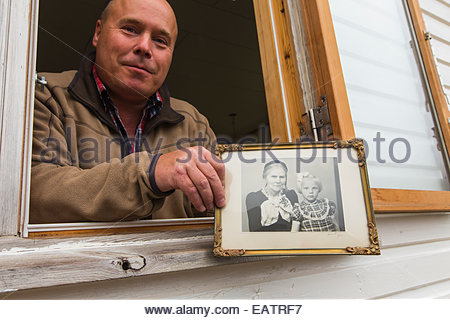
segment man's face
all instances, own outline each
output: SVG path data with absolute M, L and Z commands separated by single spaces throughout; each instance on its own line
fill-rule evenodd
M 94 47 L 96 47 L 96 56 L 97 72 L 109 91 L 113 99 L 118 98 L 124 101 L 143 101 L 154 93 L 160 88 L 166 77 L 170 66 L 177 33 L 176 20 L 172 10 L 165 0 L 113 0 L 106 16 L 102 21 L 97 21 L 93 42 Z

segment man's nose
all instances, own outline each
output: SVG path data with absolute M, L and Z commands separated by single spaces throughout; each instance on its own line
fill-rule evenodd
M 133 52 L 138 55 L 144 56 L 147 58 L 151 58 L 152 56 L 152 45 L 151 36 L 147 34 L 142 34 L 137 40 L 137 42 L 134 48 Z

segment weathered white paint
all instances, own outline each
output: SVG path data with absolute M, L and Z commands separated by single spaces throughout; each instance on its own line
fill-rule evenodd
M 130 240 L 129 237 L 119 237 L 120 241 L 113 237 L 109 239 L 107 238 L 97 239 L 97 237 L 92 237 L 84 239 L 71 239 L 66 241 L 62 240 L 56 241 L 54 240 L 50 242 L 51 244 L 46 245 L 45 241 L 39 241 L 39 246 L 33 241 L 30 247 L 28 242 L 22 246 L 7 248 L 3 248 L 0 253 L 0 257 L 25 256 L 30 255 L 30 253 L 37 255 L 42 254 L 56 254 L 74 250 L 80 250 L 80 251 L 92 249 L 106 248 L 109 250 L 119 250 L 123 247 L 150 247 L 160 245 L 162 244 L 167 245 L 174 243 L 178 244 L 180 240 L 176 238 L 167 238 L 163 239 L 155 238 L 147 239 L 143 237 L 132 236 Z M 197 235 L 199 236 L 185 237 L 184 236 L 183 241 L 188 242 L 194 242 L 197 240 L 210 240 L 210 235 Z
M 130 277 L 196 269 L 236 263 L 261 260 L 261 258 L 219 259 L 212 256 L 213 240 L 212 229 L 190 229 L 184 230 L 113 236 L 102 236 L 73 239 L 43 239 L 39 240 L 7 238 L 0 239 L 0 247 L 4 249 L 0 253 L 0 290 L 8 290 L 34 288 L 112 279 L 118 279 Z M 141 259 L 145 259 L 145 267 L 138 270 L 125 270 L 120 262 Z
M 2 128 L 3 118 L 4 100 L 3 102 L 5 96 L 4 91 L 4 86 L 6 74 L 6 56 L 8 49 L 8 38 L 7 36 L 9 27 L 10 7 L 10 1 L 5 0 L 5 1 L 0 2 L 0 33 L 3 37 L 0 37 L 0 146 L 2 139 Z
M 211 230 L 204 229 L 89 238 L 36 240 L 7 237 L 0 238 L 0 298 L 25 299 L 95 299 L 200 298 L 298 298 L 450 298 L 450 214 L 436 214 L 425 213 L 405 215 L 377 215 L 377 222 L 382 245 L 382 255 L 373 257 L 331 256 L 220 259 L 212 256 L 213 237 Z M 130 265 L 130 270 L 122 270 L 125 259 Z M 9 2 L 25 6 L 26 1 Z M 0 193 L 4 198 L 7 190 L 2 189 Z M 21 98 L 22 104 L 26 95 L 22 93 Z M 0 69 L 2 75 L 5 69 Z
M 1 20 L 0 39 L 2 64 L 0 70 L 0 101 L 2 105 L 0 112 L 1 128 L 0 155 L 0 235 L 14 235 L 18 233 L 19 217 L 21 212 L 23 218 L 28 203 L 29 177 L 31 153 L 31 120 L 34 83 L 33 79 L 35 54 L 35 42 L 37 30 L 37 0 L 27 1 L 2 1 L 0 16 Z
M 431 33 L 432 37 L 431 43 L 436 60 L 437 68 L 440 75 L 444 91 L 447 95 L 447 99 L 450 109 L 450 4 L 448 1 L 440 0 L 420 0 L 419 3 L 422 9 L 425 23 L 427 30 Z
M 412 215 L 381 215 L 376 218 L 383 248 L 381 256 L 314 256 L 243 259 L 219 259 L 211 256 L 213 238 L 207 231 L 199 231 L 199 239 L 191 238 L 176 242 L 171 234 L 145 235 L 159 241 L 137 244 L 141 236 L 106 237 L 105 243 L 124 242 L 126 246 L 106 247 L 100 245 L 102 239 L 59 240 L 65 248 L 41 257 L 39 276 L 30 277 L 28 285 L 33 282 L 60 283 L 83 280 L 128 277 L 124 279 L 104 281 L 6 293 L 0 296 L 17 299 L 37 298 L 44 299 L 78 299 L 89 298 L 108 299 L 193 298 L 197 299 L 236 298 L 268 299 L 273 298 L 372 298 L 395 297 L 446 297 L 450 291 L 450 214 L 416 214 Z M 0 283 L 22 283 L 27 272 L 36 274 L 36 262 L 20 267 L 13 263 L 0 269 Z M 141 271 L 124 273 L 118 264 L 122 256 L 139 259 L 140 255 L 146 257 L 146 265 Z M 16 279 L 1 278 L 2 269 L 16 268 Z M 0 266 L 12 259 L 2 253 L 0 257 Z M 56 240 L 43 240 L 41 245 L 45 246 Z M 84 241 L 84 247 L 90 250 L 80 249 L 79 243 Z M 67 267 L 69 260 L 75 265 L 71 268 Z M 23 247 L 22 251 L 26 256 L 27 252 Z

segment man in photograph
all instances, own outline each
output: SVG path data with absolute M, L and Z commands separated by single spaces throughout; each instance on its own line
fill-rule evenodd
M 224 166 L 208 150 L 215 144 L 215 136 L 204 116 L 188 103 L 172 98 L 164 81 L 170 67 L 177 34 L 176 18 L 169 4 L 164 0 L 111 0 L 96 23 L 92 45 L 97 51 L 84 58 L 78 71 L 69 71 L 58 74 L 44 73 L 47 84 L 42 88 L 36 87 L 32 165 L 30 223 L 76 222 L 83 221 L 118 221 L 148 218 L 183 218 L 192 217 L 225 205 L 224 184 Z

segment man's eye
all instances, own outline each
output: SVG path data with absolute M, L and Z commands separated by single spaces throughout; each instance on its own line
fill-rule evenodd
M 161 38 L 154 38 L 154 41 L 158 43 L 163 45 L 167 45 L 167 41 L 165 39 Z
M 128 26 L 126 26 L 122 28 L 123 30 L 129 33 L 137 33 L 136 29 L 134 27 Z

